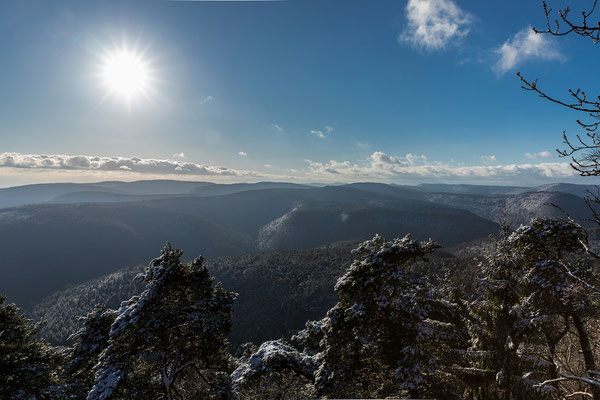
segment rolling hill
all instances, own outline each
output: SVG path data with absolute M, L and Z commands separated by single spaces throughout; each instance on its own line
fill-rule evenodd
M 0 292 L 21 305 L 30 304 L 62 288 L 145 261 L 169 240 L 191 256 L 203 255 L 209 258 L 247 254 L 265 251 L 304 250 L 339 241 L 360 241 L 379 233 L 389 238 L 410 233 L 418 239 L 433 238 L 448 246 L 457 245 L 496 233 L 506 207 L 510 224 L 515 227 L 537 216 L 564 217 L 562 211 L 554 204 L 581 221 L 590 214 L 580 196 L 583 186 L 558 185 L 536 188 L 505 188 L 496 186 L 442 185 L 399 186 L 368 182 L 324 187 L 270 182 L 225 185 L 202 182 L 155 181 L 132 182 L 102 182 L 94 184 L 63 184 L 33 185 L 0 190 L 0 204 L 33 200 L 44 203 L 0 209 L 0 250 L 2 254 Z
M 445 245 L 452 245 L 492 234 L 498 231 L 498 224 L 466 212 L 443 210 L 423 210 L 400 207 L 395 208 L 354 206 L 331 203 L 308 203 L 296 207 L 281 217 L 262 227 L 259 233 L 259 241 L 258 246 L 260 250 L 293 249 L 322 246 L 328 243 L 340 240 L 358 240 L 365 239 L 377 233 L 389 238 L 402 236 L 410 232 L 415 239 L 426 239 L 431 237 Z
M 0 292 L 8 295 L 10 301 L 26 305 L 68 285 L 75 284 L 126 266 L 143 262 L 169 241 L 192 256 L 201 254 L 209 258 L 268 250 L 303 250 L 342 240 L 364 240 L 379 232 L 389 237 L 405 235 L 411 231 L 417 239 L 431 237 L 449 245 L 486 236 L 497 231 L 497 225 L 466 211 L 424 201 L 400 198 L 349 187 L 340 186 L 302 189 L 266 189 L 245 191 L 223 196 L 198 196 L 175 197 L 129 202 L 31 205 L 0 210 L 0 250 L 4 255 L 2 262 L 3 279 L 0 283 Z
M 495 196 L 497 197 L 449 193 L 430 193 L 427 197 L 429 201 L 435 204 L 441 204 L 467 210 L 483 218 L 498 222 L 502 220 L 505 208 L 510 227 L 516 228 L 522 224 L 527 224 L 532 218 L 546 216 L 556 218 L 566 218 L 566 213 L 587 226 L 590 222 L 585 220 L 592 214 L 581 197 L 569 193 L 536 191 L 510 196 Z
M 0 210 L 0 251 L 2 255 L 2 276 L 0 291 L 19 304 L 25 304 L 49 294 L 62 287 L 114 271 L 125 266 L 145 262 L 150 254 L 155 254 L 168 239 L 178 246 L 187 250 L 189 254 L 203 254 L 209 257 L 243 254 L 253 250 L 252 240 L 242 233 L 234 232 L 196 216 L 147 206 L 137 203 L 115 203 L 95 204 L 39 205 Z

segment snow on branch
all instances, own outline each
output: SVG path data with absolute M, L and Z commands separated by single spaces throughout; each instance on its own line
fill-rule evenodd
M 315 373 L 318 367 L 317 356 L 310 356 L 305 353 L 301 353 L 279 340 L 264 342 L 260 347 L 248 360 L 244 362 L 232 373 L 231 377 L 232 385 L 234 392 L 239 392 L 247 381 L 258 375 L 281 371 L 284 369 L 288 369 L 313 381 Z

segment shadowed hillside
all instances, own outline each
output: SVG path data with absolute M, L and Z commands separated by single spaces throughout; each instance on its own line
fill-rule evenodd
M 226 287 L 239 294 L 234 306 L 233 329 L 230 337 L 234 347 L 249 341 L 256 343 L 283 336 L 288 337 L 303 327 L 305 321 L 320 317 L 338 300 L 333 288 L 336 281 L 350 265 L 354 257 L 351 251 L 358 243 L 341 242 L 325 247 L 299 251 L 284 251 L 219 258 L 208 261 L 208 267 L 212 275 Z M 141 265 L 122 269 L 118 271 L 54 293 L 25 311 L 31 318 L 48 321 L 40 331 L 40 336 L 55 344 L 67 345 L 69 335 L 81 326 L 77 317 L 85 315 L 99 302 L 118 309 L 120 302 L 140 293 L 144 286 L 133 278 L 145 268 Z M 460 261 L 443 250 L 433 256 L 439 266 L 448 263 L 453 265 Z M 433 273 L 431 265 L 422 267 L 427 274 Z
M 337 298 L 333 290 L 334 282 L 352 262 L 351 245 L 343 244 L 312 250 L 279 252 L 219 258 L 209 261 L 208 265 L 212 275 L 226 287 L 240 294 L 234 307 L 233 331 L 231 337 L 233 344 L 238 345 L 246 341 L 260 341 L 285 335 L 301 328 L 306 320 L 317 318 L 335 303 Z M 117 309 L 121 302 L 140 292 L 144 286 L 133 278 L 145 268 L 140 266 L 126 268 L 99 278 L 94 279 L 54 293 L 26 311 L 29 316 L 37 320 L 45 319 L 47 323 L 40 332 L 41 336 L 56 344 L 68 344 L 67 337 L 81 326 L 76 317 L 86 315 L 98 302 Z
M 128 265 L 142 263 L 168 240 L 185 245 L 191 254 L 203 254 L 209 257 L 247 253 L 253 249 L 252 241 L 246 235 L 223 228 L 197 216 L 159 209 L 135 203 L 113 203 L 109 204 L 92 204 L 28 206 L 11 209 L 5 209 L 0 212 L 0 251 L 4 254 L 2 262 L 3 276 L 0 290 L 8 295 L 9 299 L 25 305 L 69 284 L 77 283 L 99 275 L 111 272 Z
M 31 205 L 0 210 L 0 228 L 4 275 L 0 288 L 13 301 L 25 305 L 57 290 L 127 266 L 145 262 L 148 254 L 168 240 L 186 249 L 189 254 L 202 254 L 209 258 L 265 251 L 308 249 L 343 240 L 358 241 L 368 239 L 378 232 L 390 238 L 410 232 L 418 239 L 433 237 L 445 245 L 454 245 L 487 236 L 496 232 L 506 206 L 510 226 L 516 227 L 536 216 L 564 217 L 562 211 L 550 204 L 558 205 L 579 221 L 590 215 L 581 197 L 559 191 L 547 192 L 534 190 L 519 194 L 506 194 L 515 188 L 483 187 L 468 185 L 428 185 L 429 190 L 446 190 L 450 193 L 428 192 L 419 186 L 413 187 L 368 183 L 320 187 L 280 183 L 219 185 L 202 182 L 141 181 L 137 182 L 103 182 L 96 184 L 36 185 L 4 190 L 0 194 L 35 191 L 36 187 L 48 196 L 58 191 L 75 190 L 55 197 L 53 201 L 79 201 L 79 203 Z M 555 185 L 554 189 L 580 190 L 572 185 Z M 207 195 L 211 189 L 214 193 L 235 192 L 227 195 Z M 94 189 L 81 192 L 82 187 Z M 172 194 L 185 190 L 187 194 Z

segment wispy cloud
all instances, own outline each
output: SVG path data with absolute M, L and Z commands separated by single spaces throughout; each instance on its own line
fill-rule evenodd
M 226 167 L 206 165 L 174 160 L 154 159 L 144 159 L 136 157 L 107 157 L 83 155 L 53 155 L 10 153 L 0 153 L 0 168 L 14 168 L 32 170 L 56 170 L 79 171 L 102 171 L 106 172 L 117 171 L 132 172 L 146 174 L 193 175 L 205 176 L 209 175 L 220 176 L 233 176 L 242 177 L 261 176 L 257 171 L 231 169 Z
M 445 180 L 443 181 L 481 183 L 487 182 L 508 183 L 506 182 L 517 183 L 537 182 L 546 180 L 574 178 L 577 174 L 568 163 L 560 163 L 520 164 L 459 166 L 441 162 L 429 162 L 425 156 L 417 156 L 409 154 L 403 157 L 396 157 L 380 152 L 373 152 L 367 161 L 360 163 L 356 163 L 348 161 L 338 161 L 318 162 L 307 159 L 308 167 L 307 174 L 315 179 L 319 178 L 340 181 L 353 181 L 362 180 L 416 182 Z
M 311 130 L 310 133 L 321 139 L 325 138 L 326 137 L 324 133 L 320 130 Z
M 271 126 L 281 133 L 284 133 L 285 132 L 284 128 L 277 124 L 272 124 Z
M 480 158 L 485 162 L 489 163 L 492 162 L 496 162 L 496 156 L 494 155 L 482 155 Z
M 243 151 L 239 151 L 238 154 L 239 156 L 246 157 L 247 155 L 247 153 Z
M 557 48 L 555 42 L 548 36 L 541 34 L 536 34 L 530 26 L 514 34 L 514 37 L 508 40 L 495 50 L 498 57 L 493 69 L 501 75 L 515 68 L 519 65 L 531 59 L 554 60 L 562 60 L 563 56 Z
M 541 158 L 547 158 L 552 157 L 552 154 L 548 151 L 540 151 L 542 152 L 534 153 L 525 153 L 525 156 L 530 159 Z
M 462 10 L 452 0 L 409 0 L 406 9 L 406 14 L 408 21 L 408 25 L 404 31 L 398 37 L 399 42 L 406 42 L 416 48 L 431 51 L 444 49 L 449 46 L 455 44 L 463 38 L 469 33 L 473 18 L 471 14 Z
M 264 167 L 267 168 L 271 169 L 272 167 L 272 165 L 268 164 L 264 164 Z
M 314 129 L 310 130 L 310 133 L 316 136 L 321 139 L 325 138 L 335 130 L 333 126 L 327 125 L 322 130 L 318 129 Z
M 214 97 L 209 95 L 210 96 L 208 96 L 201 100 L 200 104 L 202 105 L 212 101 L 214 101 Z
M 187 158 L 184 152 L 179 153 L 173 154 L 173 157 L 176 158 L 185 159 Z
M 357 142 L 356 145 L 357 147 L 362 148 L 370 148 L 370 144 L 362 142 Z

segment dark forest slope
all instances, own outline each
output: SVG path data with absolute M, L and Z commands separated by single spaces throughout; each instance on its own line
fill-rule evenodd
M 276 338 L 302 328 L 306 320 L 320 318 L 337 300 L 333 287 L 336 280 L 351 263 L 352 257 L 349 244 L 311 250 L 278 252 L 219 258 L 208 262 L 210 273 L 227 288 L 240 294 L 234 305 L 232 341 L 236 346 L 245 341 L 254 341 L 258 343 L 269 338 Z M 41 336 L 56 344 L 68 344 L 67 337 L 79 328 L 78 316 L 85 315 L 98 303 L 103 303 L 112 308 L 117 308 L 121 302 L 140 292 L 144 287 L 133 278 L 144 269 L 141 265 L 124 269 L 57 292 L 47 297 L 34 306 L 25 310 L 27 315 L 37 320 L 47 320 L 46 324 L 40 332 Z

